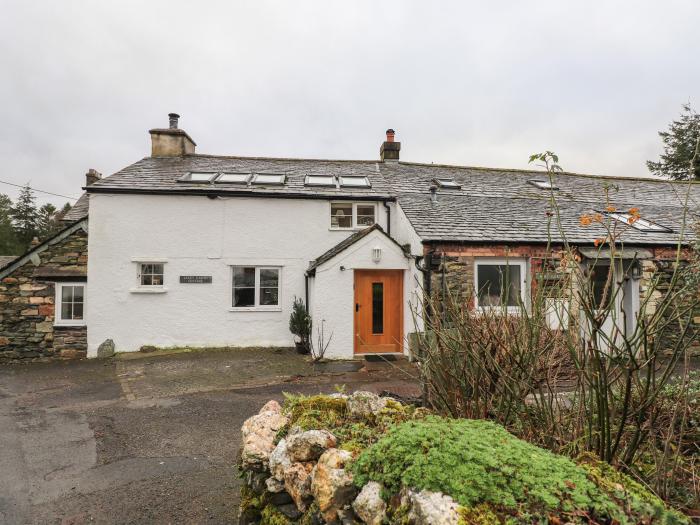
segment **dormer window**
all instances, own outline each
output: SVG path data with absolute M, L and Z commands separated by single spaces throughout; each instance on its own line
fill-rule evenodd
M 181 178 L 180 181 L 187 182 L 202 183 L 206 183 L 211 181 L 217 174 L 214 172 L 190 172 Z
M 261 174 L 259 173 L 254 175 L 252 182 L 253 184 L 257 184 L 264 185 L 262 184 L 273 185 L 282 185 L 285 183 L 286 177 L 284 174 Z
M 448 189 L 461 189 L 461 185 L 452 179 L 444 178 L 433 179 L 433 181 L 438 187 Z
M 367 177 L 361 176 L 340 176 L 340 183 L 341 187 L 347 187 L 368 188 L 371 186 L 369 181 Z
M 322 186 L 335 187 L 335 177 L 331 176 L 319 175 L 307 175 L 305 179 L 305 186 Z
M 627 213 L 608 212 L 607 215 L 627 225 L 640 231 L 649 232 L 671 233 L 673 231 L 668 228 L 652 222 L 646 219 Z
M 251 177 L 251 173 L 223 173 L 217 177 L 214 182 L 217 183 L 247 184 Z
M 526 182 L 540 189 L 551 190 L 557 190 L 560 188 L 555 185 L 550 181 L 546 180 L 535 179 L 531 179 Z

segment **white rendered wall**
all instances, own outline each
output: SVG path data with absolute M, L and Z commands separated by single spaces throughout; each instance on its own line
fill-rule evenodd
M 404 333 L 402 337 L 405 343 L 406 333 L 412 331 L 413 323 L 407 301 L 411 294 L 413 275 L 412 259 L 407 258 L 400 247 L 378 231 L 372 233 L 316 269 L 316 274 L 314 278 L 314 293 L 311 303 L 311 313 L 314 325 L 313 331 L 316 338 L 318 328 L 323 324 L 326 338 L 331 340 L 325 357 L 332 358 L 347 358 L 353 356 L 354 302 L 354 269 L 393 269 L 404 270 Z M 382 257 L 379 263 L 372 262 L 372 251 L 373 247 L 382 247 Z
M 293 296 L 304 297 L 304 273 L 311 261 L 353 232 L 330 230 L 330 202 L 323 200 L 241 198 L 211 199 L 195 196 L 156 196 L 91 194 L 90 201 L 87 319 L 88 323 L 88 356 L 95 356 L 98 345 L 109 338 L 114 340 L 117 351 L 136 351 L 143 345 L 160 346 L 291 346 L 294 339 L 287 328 Z M 231 266 L 236 264 L 281 266 L 280 311 L 269 312 L 247 311 L 231 311 Z M 144 294 L 131 292 L 137 285 L 137 264 L 134 259 L 165 260 L 165 294 Z M 180 275 L 210 275 L 213 284 L 179 284 Z M 352 357 L 352 344 L 334 348 L 335 357 Z M 381 203 L 377 203 L 377 221 L 385 228 L 386 212 Z M 353 301 L 351 289 L 348 301 Z M 352 332 L 352 318 L 348 328 Z

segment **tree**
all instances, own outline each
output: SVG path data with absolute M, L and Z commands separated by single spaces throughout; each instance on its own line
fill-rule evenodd
M 680 119 L 673 121 L 669 126 L 668 131 L 660 131 L 659 135 L 664 145 L 664 151 L 658 162 L 647 161 L 647 167 L 653 174 L 677 180 L 686 180 L 692 176 L 695 180 L 700 180 L 700 116 L 689 103 L 684 104 Z
M 12 208 L 11 214 L 14 230 L 19 241 L 24 249 L 28 248 L 33 237 L 37 235 L 38 212 L 36 206 L 34 193 L 28 184 L 22 188 L 15 204 Z
M 57 214 L 57 220 L 63 220 L 64 218 L 72 208 L 72 205 L 68 202 L 66 202 L 61 209 Z
M 19 255 L 23 249 L 16 236 L 12 223 L 12 210 L 13 204 L 11 199 L 6 194 L 0 194 L 0 255 Z
M 50 203 L 46 203 L 39 209 L 38 214 L 37 227 L 39 239 L 43 240 L 51 236 L 59 230 L 61 226 L 59 221 L 60 219 L 55 206 Z

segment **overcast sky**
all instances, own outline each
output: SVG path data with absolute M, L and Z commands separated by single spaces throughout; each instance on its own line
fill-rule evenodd
M 197 141 L 197 152 L 230 155 L 376 159 L 386 128 L 394 127 L 402 144 L 401 160 L 484 166 L 525 168 L 529 154 L 547 149 L 557 152 L 564 167 L 571 171 L 624 176 L 647 176 L 645 160 L 657 157 L 661 149 L 657 132 L 678 116 L 684 101 L 700 105 L 700 3 L 696 0 L 563 1 L 523 0 L 434 2 L 420 1 L 173 1 L 61 1 L 0 0 L 0 180 L 78 197 L 88 167 L 108 175 L 150 153 L 149 127 L 166 127 L 168 111 L 182 114 L 180 125 Z M 60 204 L 66 200 L 40 195 L 39 201 Z M 17 195 L 12 187 L 0 183 L 0 192 Z

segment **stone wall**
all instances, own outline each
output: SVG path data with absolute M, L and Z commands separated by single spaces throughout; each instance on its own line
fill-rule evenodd
M 0 280 L 0 363 L 31 360 L 72 359 L 85 357 L 87 348 L 87 328 L 78 326 L 65 327 L 54 326 L 55 312 L 55 281 L 85 281 L 87 274 L 87 233 L 81 228 L 69 228 L 70 234 L 64 237 L 60 234 L 52 240 L 35 247 L 34 256 Z

